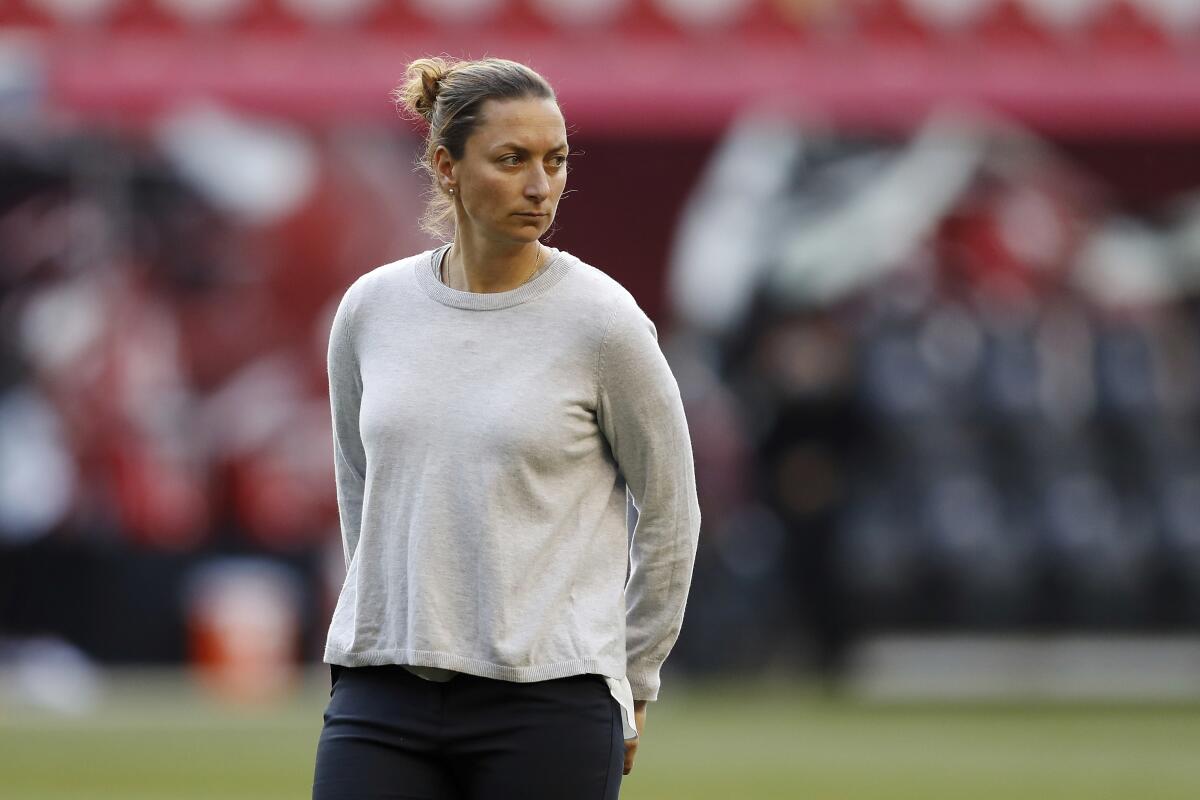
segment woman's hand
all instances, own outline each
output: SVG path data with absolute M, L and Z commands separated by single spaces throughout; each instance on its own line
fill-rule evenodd
M 629 775 L 632 770 L 641 735 L 645 732 L 645 725 L 647 701 L 635 701 L 634 706 L 635 723 L 639 737 L 625 741 L 624 775 Z

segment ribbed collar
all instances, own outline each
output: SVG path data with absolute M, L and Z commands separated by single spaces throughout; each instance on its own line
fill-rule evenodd
M 512 307 L 541 296 L 556 284 L 571 268 L 573 259 L 556 248 L 550 247 L 550 260 L 534 277 L 514 289 L 502 292 L 489 293 L 460 291 L 447 286 L 439 280 L 438 271 L 442 254 L 450 245 L 446 244 L 429 252 L 427 257 L 418 262 L 415 272 L 418 285 L 431 298 L 445 305 L 468 310 L 494 310 Z

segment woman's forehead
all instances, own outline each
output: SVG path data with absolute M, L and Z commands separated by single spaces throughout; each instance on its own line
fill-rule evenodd
M 519 98 L 521 99 L 487 100 L 481 108 L 482 123 L 471 136 L 481 145 L 488 148 L 508 144 L 515 144 L 530 150 L 537 149 L 550 150 L 566 144 L 566 133 L 564 120 L 556 102 L 548 98 Z

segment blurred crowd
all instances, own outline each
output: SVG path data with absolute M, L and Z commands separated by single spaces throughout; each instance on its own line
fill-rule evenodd
M 813 664 L 836 670 L 855 636 L 880 630 L 1179 630 L 1200 622 L 1200 195 L 1165 196 L 1152 216 L 1131 215 L 1112 190 L 1049 145 L 1013 126 L 965 114 L 938 115 L 905 142 L 849 137 L 764 113 L 745 117 L 721 143 L 682 220 L 672 267 L 672 298 L 681 318 L 674 350 L 690 400 L 707 515 L 706 575 L 728 586 L 724 598 L 761 598 L 746 609 L 713 601 L 711 635 L 742 637 L 756 657 L 797 646 Z M 779 629 L 805 632 L 798 642 L 777 637 Z
M 963 114 L 938 115 L 907 138 L 853 135 L 757 111 L 741 118 L 716 145 L 676 225 L 660 332 L 682 390 L 693 432 L 705 528 L 678 664 L 700 669 L 803 663 L 836 672 L 854 638 L 874 630 L 1172 629 L 1200 622 L 1200 202 L 1184 193 L 1163 198 L 1152 213 L 1130 212 L 1101 180 L 1041 140 L 1005 122 Z M 0 146 L 0 635 L 57 631 L 112 660 L 183 657 L 188 577 L 211 559 L 240 557 L 290 565 L 275 594 L 300 599 L 305 655 L 315 654 L 341 570 L 325 377 L 325 337 L 340 291 L 364 270 L 430 244 L 415 227 L 425 190 L 412 166 L 416 140 L 377 128 L 311 131 L 200 106 L 182 108 L 147 130 L 82 133 L 72 128 L 7 128 Z M 246 561 L 205 584 L 246 586 Z M 120 595 L 81 617 L 78 606 Z
M 341 290 L 368 265 L 383 263 L 386 255 L 423 245 L 412 227 L 420 199 L 406 142 L 344 133 L 322 140 L 201 108 L 169 118 L 150 136 L 12 135 L 0 143 L 0 273 L 3 277 L 3 393 L 0 397 L 0 541 L 21 542 L 52 534 L 187 552 L 221 540 L 254 542 L 254 546 L 281 552 L 328 539 L 334 507 L 324 361 L 328 323 Z

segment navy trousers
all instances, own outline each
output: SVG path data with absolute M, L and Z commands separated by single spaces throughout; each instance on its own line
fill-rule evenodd
M 624 761 L 624 741 L 619 707 L 600 675 L 582 675 L 531 683 L 516 683 L 461 674 L 446 682 L 427 681 L 396 665 L 372 667 L 331 667 L 333 686 L 318 744 L 312 800 L 615 800 L 618 796 Z

